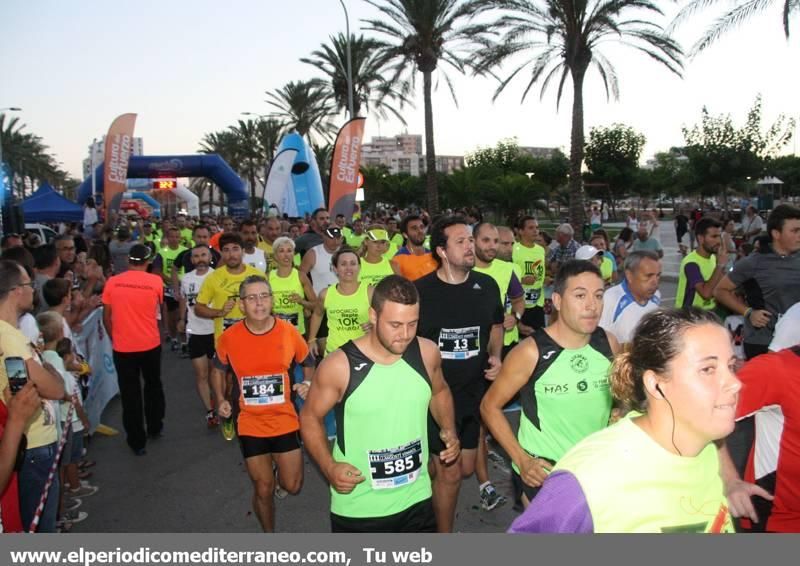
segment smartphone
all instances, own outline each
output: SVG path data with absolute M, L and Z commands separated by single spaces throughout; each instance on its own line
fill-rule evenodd
M 28 374 L 24 359 L 20 357 L 5 357 L 5 367 L 8 378 L 9 386 L 12 395 L 14 395 L 24 387 L 28 380 Z

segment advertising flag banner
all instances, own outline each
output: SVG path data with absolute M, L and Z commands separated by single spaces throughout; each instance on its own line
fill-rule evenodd
M 329 201 L 330 205 L 329 210 L 332 217 L 342 213 L 349 222 L 352 218 L 354 210 L 356 191 L 358 185 L 359 169 L 365 122 L 366 118 L 356 118 L 346 123 L 340 130 L 335 143 L 331 167 Z
M 101 425 L 100 420 L 103 412 L 109 401 L 119 393 L 118 379 L 116 370 L 113 360 L 113 351 L 111 341 L 105 329 L 103 322 L 103 308 L 97 308 L 82 322 L 82 330 L 76 337 L 79 350 L 87 354 L 87 360 L 92 371 L 89 383 L 88 395 L 82 402 L 90 423 L 90 435 Z
M 115 206 L 111 201 L 115 196 L 120 195 L 124 192 L 126 184 L 129 159 L 133 150 L 133 135 L 137 113 L 128 113 L 119 116 L 112 122 L 105 140 L 104 165 L 104 206 L 107 216 L 110 209 L 119 205 L 119 199 Z

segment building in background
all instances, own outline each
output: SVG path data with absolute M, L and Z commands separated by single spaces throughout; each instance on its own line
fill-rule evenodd
M 385 137 L 373 137 L 370 142 L 362 145 L 362 158 L 361 165 L 369 167 L 386 166 L 392 174 L 408 174 L 414 176 L 418 176 L 425 173 L 426 169 L 425 158 L 423 152 L 423 142 L 422 135 L 408 134 L 402 134 L 397 136 Z M 449 173 L 456 169 L 464 167 L 464 156 L 436 156 L 437 171 Z
M 521 153 L 526 154 L 538 159 L 550 159 L 558 149 L 554 147 L 540 147 L 524 146 L 520 146 L 519 149 Z
M 91 175 L 92 155 L 94 155 L 94 162 L 96 167 L 104 161 L 105 136 L 101 139 L 89 145 L 89 157 L 83 160 L 82 172 L 84 179 Z M 133 143 L 132 154 L 137 156 L 144 155 L 143 148 L 143 141 L 141 137 L 133 137 Z

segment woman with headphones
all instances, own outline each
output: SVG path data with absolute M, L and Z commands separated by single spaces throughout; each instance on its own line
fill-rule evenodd
M 736 405 L 741 384 L 734 374 L 735 358 L 728 333 L 713 313 L 693 308 L 685 310 L 657 310 L 645 316 L 638 327 L 629 351 L 617 357 L 612 367 L 610 379 L 613 395 L 634 409 L 619 422 L 582 440 L 557 463 L 526 512 L 515 520 L 510 529 L 514 533 L 566 532 L 574 533 L 633 532 L 732 532 L 733 528 L 720 475 L 716 441 L 725 437 L 733 430 Z

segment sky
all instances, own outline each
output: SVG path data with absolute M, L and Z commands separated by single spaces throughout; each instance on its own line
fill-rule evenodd
M 115 117 L 126 112 L 138 113 L 135 135 L 143 138 L 147 156 L 197 153 L 202 135 L 234 125 L 243 112 L 270 113 L 265 94 L 291 81 L 319 76 L 314 68 L 298 61 L 345 28 L 344 14 L 338 0 L 230 0 L 140 0 L 136 2 L 110 2 L 98 0 L 3 0 L 0 4 L 0 108 L 17 105 L 28 132 L 38 134 L 67 171 L 78 179 L 92 139 L 102 137 Z M 800 73 L 800 18 L 794 17 L 795 35 L 787 42 L 782 30 L 780 1 L 771 9 L 716 43 L 711 49 L 687 63 L 682 80 L 637 51 L 615 44 L 605 45 L 603 53 L 615 63 L 620 80 L 620 100 L 607 102 L 599 75 L 590 70 L 584 90 L 586 135 L 592 126 L 626 123 L 647 137 L 642 160 L 683 142 L 680 126 L 698 123 L 703 105 L 715 114 L 729 113 L 739 125 L 758 94 L 762 93 L 765 124 L 782 113 L 800 119 Z M 553 89 L 540 100 L 538 90 L 532 90 L 525 102 L 519 104 L 525 80 L 513 81 L 494 103 L 491 99 L 497 84 L 495 79 L 453 75 L 459 106 L 454 105 L 444 82 L 433 97 L 436 152 L 441 155 L 461 155 L 514 136 L 522 146 L 569 147 L 572 90 L 567 88 L 558 111 Z M 403 111 L 408 125 L 367 117 L 365 136 L 425 133 L 420 79 L 414 107 Z M 687 49 L 721 10 L 706 11 L 677 32 L 676 38 Z M 375 17 L 376 10 L 360 0 L 346 0 L 352 32 L 359 32 L 362 18 Z M 661 3 L 669 19 L 685 0 Z M 784 152 L 796 153 L 797 143 L 792 141 Z

